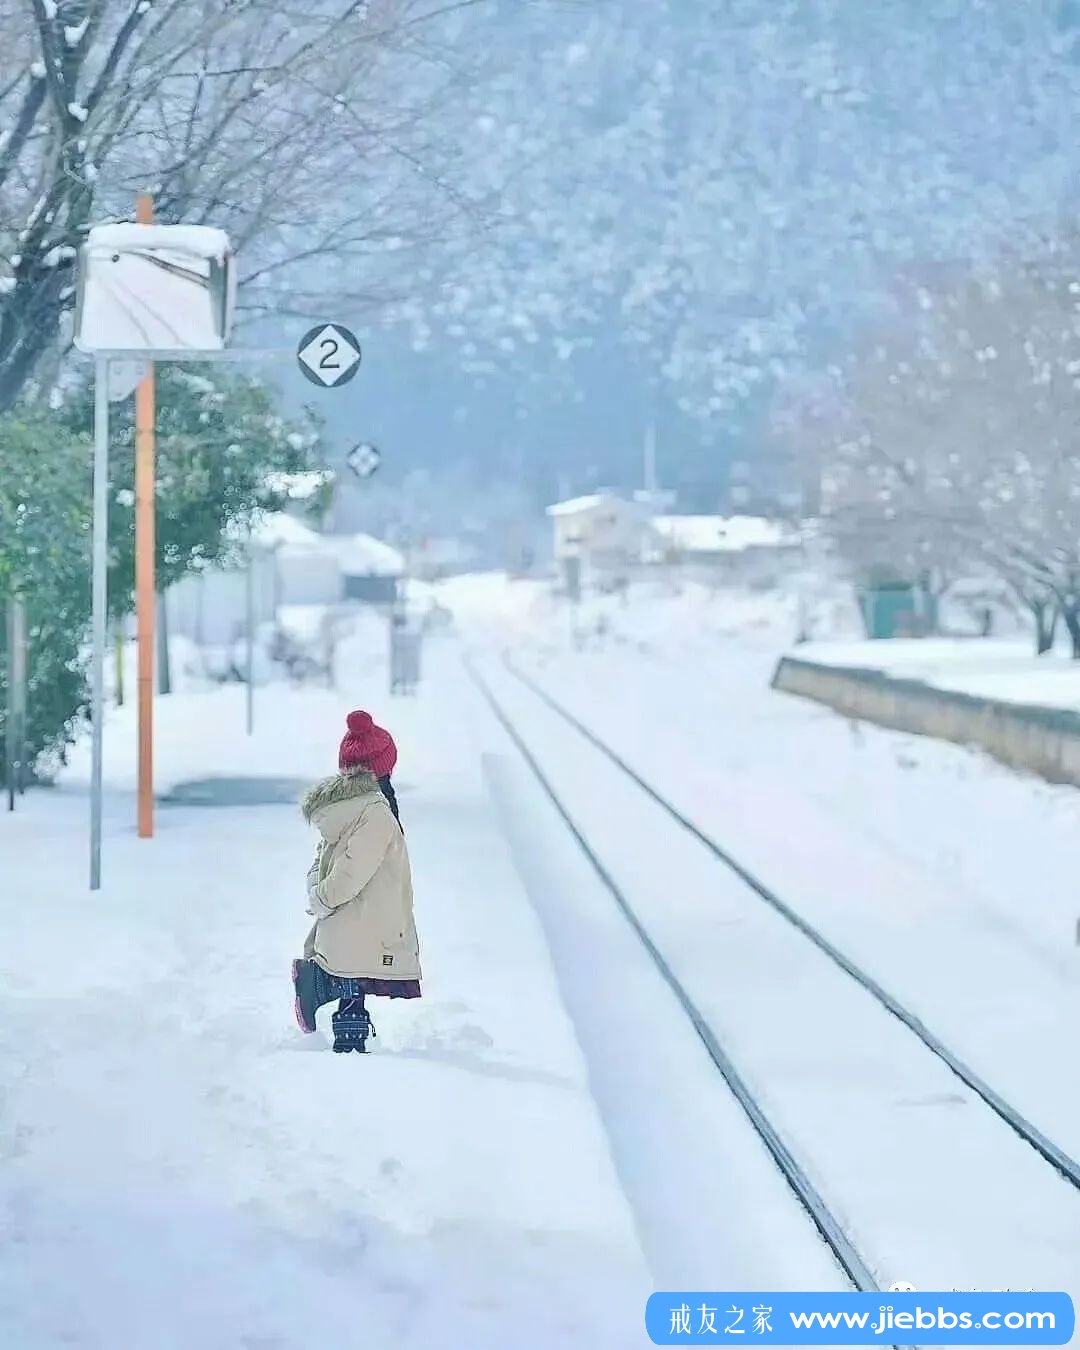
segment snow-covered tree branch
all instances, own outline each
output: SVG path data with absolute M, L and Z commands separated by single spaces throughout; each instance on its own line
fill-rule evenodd
M 311 277 L 330 256 L 334 280 L 351 270 L 358 293 L 375 290 L 357 265 L 357 257 L 379 254 L 393 242 L 429 241 L 444 219 L 461 211 L 461 193 L 451 193 L 439 177 L 442 138 L 437 115 L 463 71 L 448 64 L 432 41 L 451 8 L 425 0 L 316 0 L 303 11 L 260 0 L 5 0 L 0 5 L 0 43 L 20 73 L 0 90 L 0 406 L 16 402 L 44 354 L 64 340 L 63 318 L 73 301 L 73 264 L 86 228 L 99 219 L 129 218 L 138 191 L 153 192 L 158 220 L 216 224 L 228 229 L 240 249 L 250 285 L 244 298 L 253 307 L 302 306 L 318 285 Z
M 934 572 L 947 583 L 967 569 L 992 570 L 1009 585 L 1035 618 L 1040 651 L 1050 643 L 1054 616 L 1062 618 L 1080 656 L 1080 445 L 1075 434 L 1080 412 L 1080 247 L 1074 234 L 1067 233 L 1037 255 L 1006 257 L 992 270 L 926 268 L 910 273 L 898 284 L 895 314 L 835 376 L 832 419 L 816 423 L 805 408 L 795 433 L 809 440 L 822 470 L 827 512 L 840 549 L 857 569 L 886 565 L 912 580 Z

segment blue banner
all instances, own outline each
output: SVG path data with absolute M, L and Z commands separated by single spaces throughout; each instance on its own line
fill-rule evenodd
M 918 1345 L 1065 1345 L 1072 1339 L 1075 1318 L 1072 1300 L 1067 1293 L 974 1293 L 922 1291 L 897 1293 L 683 1292 L 653 1294 L 646 1307 L 646 1330 L 656 1345 L 770 1344 L 775 1345 Z

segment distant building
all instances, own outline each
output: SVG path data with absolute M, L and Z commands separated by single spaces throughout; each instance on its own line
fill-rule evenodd
M 166 600 L 169 633 L 185 637 L 202 647 L 219 647 L 232 642 L 247 622 L 247 555 L 250 548 L 255 623 L 272 622 L 283 606 L 332 605 L 341 599 L 341 577 L 333 559 L 320 547 L 320 536 L 291 515 L 272 513 L 257 521 L 249 534 L 236 530 L 230 532 L 237 551 L 230 560 L 213 563 L 185 577 L 168 589 Z
M 331 605 L 338 603 L 343 596 L 340 572 L 331 553 L 326 548 L 323 536 L 288 514 L 267 515 L 256 527 L 252 535 L 257 567 L 270 566 L 275 580 L 276 606 Z
M 372 536 L 362 533 L 346 535 L 321 535 L 322 546 L 334 557 L 340 571 L 343 596 L 345 600 L 378 605 L 392 605 L 398 597 L 400 584 L 406 570 L 404 557 L 398 550 Z
M 269 513 L 256 522 L 250 533 L 232 530 L 235 555 L 227 562 L 212 564 L 188 576 L 169 589 L 166 600 L 169 632 L 186 637 L 202 647 L 219 647 L 234 641 L 247 622 L 247 559 L 250 555 L 255 623 L 275 623 L 284 609 L 332 609 L 348 601 L 382 605 L 394 603 L 405 567 L 400 553 L 368 535 L 331 536 L 318 533 L 289 513 Z
M 561 502 L 548 507 L 547 514 L 552 523 L 552 540 L 555 563 L 564 576 L 576 575 L 579 584 L 603 589 L 624 582 L 640 560 L 646 530 L 647 514 L 641 505 L 608 491 L 599 492 Z
M 757 516 L 734 516 L 671 515 L 655 517 L 650 524 L 645 552 L 647 562 L 680 565 L 708 579 L 754 584 L 765 584 L 801 559 L 803 541 L 800 532 L 784 522 Z

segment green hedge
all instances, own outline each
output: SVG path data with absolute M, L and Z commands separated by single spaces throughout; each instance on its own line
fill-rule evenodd
M 29 647 L 28 742 L 35 764 L 46 775 L 71 741 L 87 710 L 85 647 L 90 615 L 90 575 L 92 390 L 84 387 L 58 411 L 33 410 L 0 417 L 0 614 L 14 589 L 26 604 Z M 272 394 L 259 381 L 216 372 L 211 376 L 165 365 L 158 370 L 156 539 L 158 580 L 162 587 L 229 552 L 228 526 L 247 520 L 256 509 L 277 509 L 283 503 L 265 487 L 268 474 L 304 470 L 316 456 L 319 428 L 310 412 L 289 422 L 278 414 Z M 134 586 L 134 432 L 131 400 L 113 407 L 109 492 L 109 610 L 114 617 L 131 611 Z M 0 743 L 4 733 L 7 676 L 6 623 L 0 624 Z

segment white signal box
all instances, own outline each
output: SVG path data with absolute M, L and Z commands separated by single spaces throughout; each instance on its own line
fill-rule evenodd
M 219 229 L 201 226 L 133 224 L 116 224 L 93 227 L 80 253 L 74 343 L 83 352 L 111 351 L 152 356 L 155 350 L 170 351 L 181 349 L 212 351 L 224 349 L 232 328 L 236 296 L 236 270 L 228 236 Z

